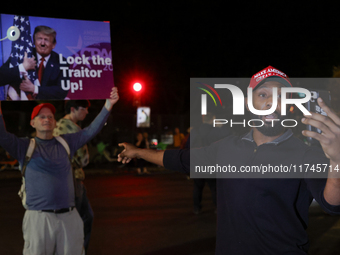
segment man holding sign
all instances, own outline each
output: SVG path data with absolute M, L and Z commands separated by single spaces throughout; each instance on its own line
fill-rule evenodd
M 68 155 L 74 155 L 77 150 L 92 139 L 102 128 L 108 117 L 113 106 L 119 99 L 117 88 L 113 88 L 109 99 L 106 100 L 104 107 L 92 123 L 86 128 L 76 133 L 61 135 L 62 139 L 67 143 L 70 153 L 68 154 L 65 146 L 57 139 L 53 135 L 53 131 L 56 126 L 56 121 L 54 117 L 55 109 L 53 105 L 48 103 L 44 103 L 39 105 L 34 108 L 31 116 L 31 126 L 36 129 L 35 147 L 31 159 L 27 165 L 25 173 L 26 193 L 26 210 L 23 222 L 23 232 L 25 241 L 23 254 L 84 254 L 83 244 L 84 240 L 83 223 L 75 207 L 75 197 L 74 184 L 70 159 Z M 29 147 L 30 140 L 27 138 L 19 138 L 14 135 L 7 132 L 2 117 L 0 120 L 0 145 L 12 156 L 18 160 L 21 168 L 25 162 L 26 153 Z M 1 108 L 0 109 L 0 115 L 2 115 Z

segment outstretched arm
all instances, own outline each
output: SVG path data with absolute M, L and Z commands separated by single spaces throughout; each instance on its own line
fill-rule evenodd
M 118 155 L 118 162 L 121 162 L 125 164 L 130 162 L 132 158 L 141 158 L 149 162 L 162 166 L 164 166 L 163 163 L 164 152 L 165 151 L 161 150 L 143 149 L 135 147 L 134 145 L 127 143 L 120 143 L 119 146 L 123 146 L 124 150 Z
M 311 115 L 307 115 L 301 120 L 305 124 L 309 124 L 321 130 L 322 132 L 321 134 L 311 131 L 304 130 L 302 133 L 304 136 L 311 137 L 319 141 L 326 156 L 330 159 L 330 164 L 332 166 L 328 169 L 335 169 L 336 167 L 340 167 L 340 119 L 335 113 L 335 112 L 326 105 L 321 98 L 318 98 L 318 103 L 321 108 L 326 112 L 328 116 L 324 116 L 320 114 L 314 113 Z M 324 191 L 324 197 L 327 202 L 332 205 L 340 205 L 340 172 L 332 171 L 329 170 L 328 177 Z
M 107 99 L 103 108 L 96 118 L 92 121 L 90 125 L 82 130 L 76 133 L 62 135 L 66 139 L 70 146 L 72 152 L 74 152 L 88 142 L 100 132 L 110 114 L 110 112 L 114 104 L 119 100 L 118 91 L 116 87 L 114 87 L 111 92 L 110 95 L 109 99 Z

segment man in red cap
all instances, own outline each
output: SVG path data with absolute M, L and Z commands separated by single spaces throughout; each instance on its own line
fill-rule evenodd
M 303 124 L 309 124 L 321 130 L 322 134 L 310 131 L 304 130 L 303 135 L 320 141 L 321 147 L 314 146 L 310 147 L 294 136 L 291 130 L 278 127 L 271 127 L 272 119 L 280 119 L 281 104 L 279 99 L 275 112 L 266 116 L 258 116 L 265 124 L 261 127 L 253 127 L 249 133 L 242 137 L 229 136 L 206 147 L 188 150 L 174 150 L 156 151 L 145 149 L 139 149 L 130 144 L 124 143 L 119 145 L 125 148 L 118 157 L 118 161 L 125 163 L 136 157 L 141 158 L 169 169 L 190 173 L 190 165 L 193 172 L 196 166 L 234 166 L 237 170 L 245 166 L 298 166 L 307 164 L 311 166 L 327 166 L 326 178 L 309 178 L 312 173 L 303 172 L 303 176 L 298 178 L 240 178 L 217 178 L 217 229 L 216 254 L 250 254 L 254 255 L 291 254 L 307 254 L 309 245 L 306 229 L 308 224 L 308 209 L 314 197 L 326 213 L 340 215 L 340 173 L 330 170 L 340 166 L 340 118 L 319 98 L 318 103 L 328 116 L 313 113 L 302 119 Z M 254 108 L 258 110 L 266 110 L 272 108 L 273 96 L 273 88 L 277 89 L 277 94 L 280 98 L 282 87 L 291 86 L 288 76 L 279 70 L 270 66 L 257 73 L 252 77 L 249 85 L 253 90 L 252 97 Z
M 253 98 L 256 97 L 256 100 L 253 100 L 254 108 L 261 110 L 266 110 L 268 107 L 267 102 L 272 100 L 270 97 L 272 92 L 272 88 L 277 87 L 279 91 L 278 95 L 280 95 L 280 87 L 292 87 L 289 77 L 281 71 L 272 67 L 273 66 L 268 66 L 268 67 L 253 75 L 250 81 L 249 87 L 253 89 Z M 254 130 L 256 136 L 258 131 L 259 132 L 266 137 L 278 137 L 285 132 L 285 128 L 280 124 L 283 119 L 281 113 L 281 105 L 280 103 L 272 114 L 263 116 L 256 115 L 249 111 L 248 104 L 247 108 L 250 113 L 250 119 L 260 119 L 263 121 L 264 125 L 255 129 Z M 272 121 L 277 120 L 279 121 Z
M 54 117 L 56 110 L 54 106 L 52 104 L 48 103 L 41 103 L 34 108 L 31 115 L 31 121 L 30 123 L 33 128 L 35 128 L 37 137 L 43 139 L 52 139 L 53 137 L 53 130 L 56 124 L 56 121 Z
M 54 117 L 55 109 L 53 105 L 49 103 L 40 104 L 33 109 L 31 117 L 31 126 L 36 129 L 35 146 L 31 159 L 26 166 L 24 174 L 25 180 L 26 201 L 25 206 L 26 210 L 23 222 L 23 233 L 25 242 L 23 252 L 24 255 L 41 254 L 86 254 L 83 247 L 84 241 L 83 221 L 75 209 L 75 191 L 71 163 L 69 159 L 69 155 L 74 155 L 77 150 L 92 139 L 101 129 L 105 123 L 113 106 L 119 99 L 117 88 L 113 88 L 109 99 L 107 99 L 104 107 L 92 123 L 86 128 L 76 133 L 70 134 L 66 134 L 61 136 L 67 143 L 70 153 L 68 153 L 66 147 L 53 136 L 53 131 L 56 126 L 56 121 Z M 2 116 L 0 119 L 0 145 L 12 156 L 18 160 L 21 167 L 27 162 L 25 158 L 29 147 L 30 139 L 26 138 L 19 138 L 12 134 L 6 131 L 5 125 Z M 2 115 L 1 106 L 0 108 L 0 115 Z

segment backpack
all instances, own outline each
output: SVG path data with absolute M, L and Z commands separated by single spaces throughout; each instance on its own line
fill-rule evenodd
M 22 201 L 22 204 L 25 209 L 29 209 L 28 208 L 26 204 L 26 199 L 25 180 L 25 173 L 27 165 L 29 162 L 31 158 L 36 146 L 36 142 L 34 138 L 30 138 L 30 143 L 27 150 L 24 163 L 22 167 L 21 176 L 22 174 L 22 184 L 18 194 Z M 70 150 L 69 146 L 67 143 L 61 136 L 55 136 L 56 140 L 62 144 L 66 151 L 68 155 L 70 161 L 71 163 Z

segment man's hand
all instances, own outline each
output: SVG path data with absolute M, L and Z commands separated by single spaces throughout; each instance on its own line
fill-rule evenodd
M 124 149 L 118 156 L 118 162 L 122 162 L 123 164 L 128 163 L 130 162 L 132 158 L 134 158 L 138 157 L 138 151 L 142 149 L 140 149 L 131 144 L 127 143 L 120 143 L 119 146 L 124 147 Z
M 119 100 L 118 90 L 117 87 L 113 87 L 111 92 L 110 95 L 110 99 L 106 99 L 105 106 L 108 111 L 110 111 L 111 110 L 113 105 Z
M 127 143 L 120 143 L 119 146 L 123 146 L 124 150 L 118 155 L 118 162 L 121 162 L 125 164 L 130 162 L 132 158 L 141 158 L 147 161 L 155 164 L 160 166 L 164 166 L 163 161 L 164 155 L 164 151 L 162 150 L 143 149 L 135 147 L 134 145 Z
M 326 112 L 328 116 L 326 116 L 316 113 L 312 113 L 312 115 L 307 115 L 301 120 L 305 124 L 309 124 L 321 130 L 322 132 L 321 134 L 311 131 L 304 130 L 302 133 L 304 136 L 311 137 L 319 141 L 326 155 L 331 161 L 340 163 L 340 119 L 333 110 L 326 105 L 321 98 L 318 98 L 318 103 L 321 108 Z
M 36 61 L 34 56 L 31 57 L 33 58 L 28 58 L 27 56 L 27 52 L 24 53 L 23 65 L 26 71 L 33 70 L 36 68 Z
M 320 134 L 316 132 L 304 130 L 302 135 L 306 136 L 311 137 L 319 141 L 325 154 L 330 160 L 330 164 L 334 170 L 340 163 L 340 118 L 323 102 L 321 98 L 318 98 L 318 103 L 321 108 L 326 112 L 328 116 L 324 116 L 316 113 L 312 113 L 312 115 L 307 116 L 301 120 L 305 124 L 309 124 L 319 129 L 323 132 Z M 330 171 L 328 173 L 328 178 L 324 190 L 323 195 L 325 199 L 329 204 L 334 205 L 340 205 L 340 182 L 339 173 Z
M 35 87 L 35 85 L 30 81 L 26 75 L 25 74 L 24 79 L 20 85 L 20 88 L 22 91 L 34 93 Z

